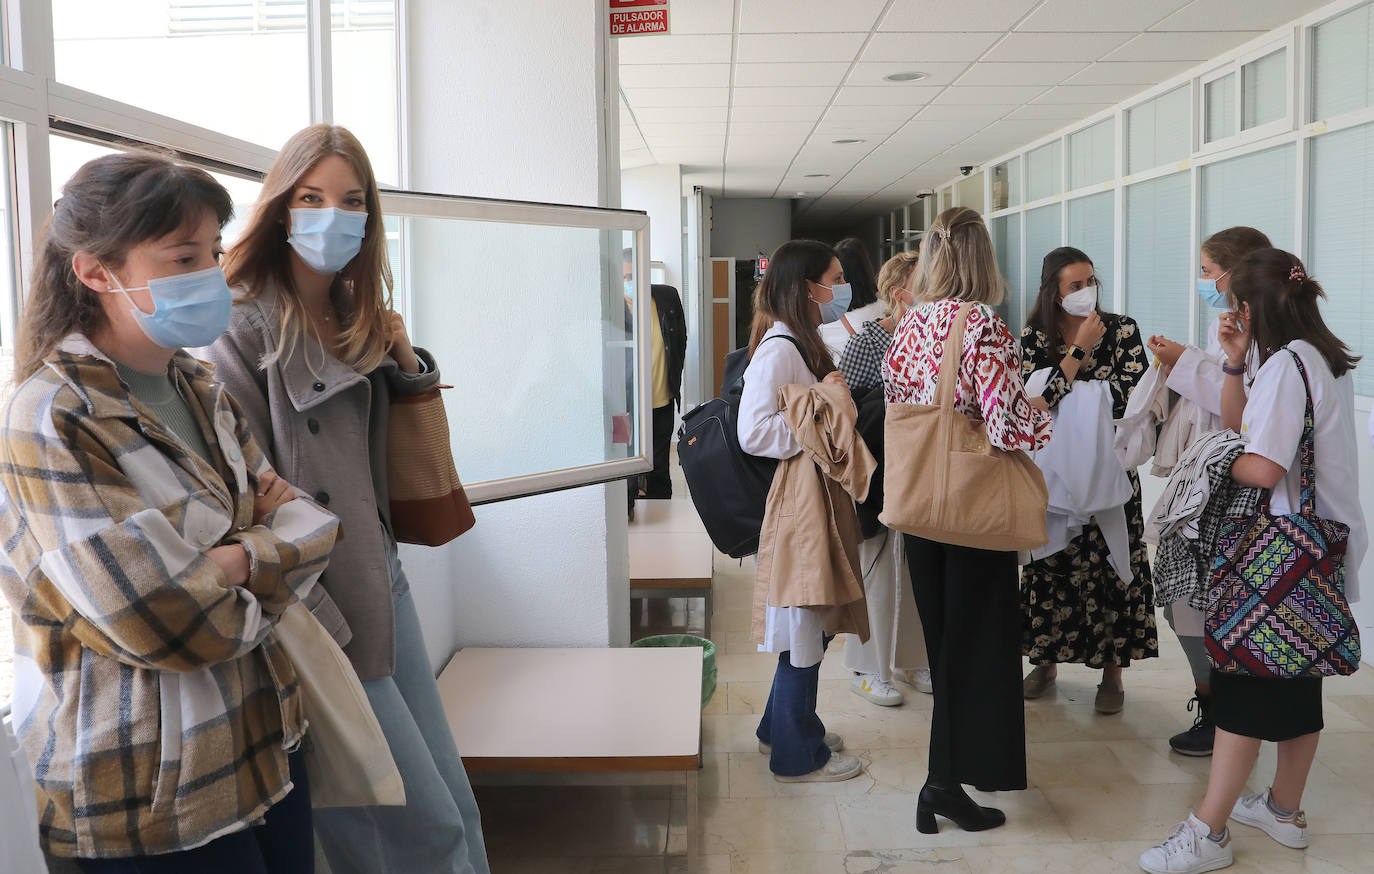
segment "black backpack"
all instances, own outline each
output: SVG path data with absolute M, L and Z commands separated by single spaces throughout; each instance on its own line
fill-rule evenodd
M 685 414 L 678 435 L 678 456 L 693 503 L 715 547 L 732 558 L 740 558 L 757 553 L 766 502 L 778 463 L 776 459 L 748 455 L 741 449 L 738 436 L 738 417 L 744 374 L 749 362 L 749 350 L 745 348 L 727 354 L 721 396 L 707 401 Z M 786 335 L 774 335 L 783 338 L 797 345 L 795 339 Z

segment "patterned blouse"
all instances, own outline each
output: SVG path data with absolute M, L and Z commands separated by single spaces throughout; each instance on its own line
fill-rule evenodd
M 963 343 L 955 408 L 976 421 L 985 421 L 990 443 L 1005 450 L 1036 450 L 1049 444 L 1053 420 L 1047 412 L 1031 407 L 1023 386 L 1019 346 L 1001 318 L 989 307 L 977 303 L 969 314 Z M 918 305 L 902 319 L 885 362 L 884 375 L 887 403 L 933 404 L 944 348 L 961 301 L 949 299 Z
M 869 391 L 883 384 L 882 373 L 884 359 L 892 343 L 893 335 L 883 328 L 879 321 L 872 321 L 864 324 L 857 333 L 849 337 L 838 362 L 838 368 L 851 390 L 856 392 Z
M 1107 381 L 1112 395 L 1114 419 L 1123 417 L 1132 390 L 1143 377 L 1150 365 L 1137 324 L 1132 318 L 1105 313 L 1102 317 L 1106 333 L 1081 366 L 1077 379 Z M 1067 350 L 1067 344 L 1061 344 L 1059 349 L 1051 350 L 1049 340 L 1042 332 L 1029 325 L 1022 331 L 1021 342 L 1023 356 L 1022 373 L 1023 379 L 1038 369 L 1050 368 L 1051 376 L 1043 396 L 1050 407 L 1054 407 L 1072 387 L 1059 367 Z

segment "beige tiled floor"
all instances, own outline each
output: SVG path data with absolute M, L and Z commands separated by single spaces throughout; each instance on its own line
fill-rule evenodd
M 841 784 L 776 784 L 756 748 L 753 731 L 771 679 L 775 656 L 756 653 L 747 639 L 753 568 L 717 555 L 713 636 L 720 649 L 718 691 L 703 714 L 702 839 L 703 874 L 850 874 L 854 872 L 1134 872 L 1139 852 L 1158 840 L 1199 801 L 1209 762 L 1172 755 L 1166 738 L 1187 726 L 1191 681 L 1184 659 L 1167 627 L 1161 629 L 1161 658 L 1139 663 L 1126 672 L 1127 710 L 1116 716 L 1097 716 L 1091 707 L 1098 675 L 1080 667 L 1063 667 L 1055 696 L 1026 704 L 1030 790 L 977 797 L 1007 810 L 1008 825 L 990 832 L 966 833 L 943 821 L 940 835 L 924 836 L 914 829 L 915 794 L 924 782 L 931 698 L 908 690 L 905 706 L 879 708 L 849 692 L 839 639 L 822 665 L 818 711 L 865 763 L 863 776 Z M 685 812 L 680 788 L 478 788 L 496 874 L 630 874 L 685 871 L 684 848 Z M 1326 729 L 1306 800 L 1313 842 L 1305 853 L 1284 848 L 1255 830 L 1236 828 L 1236 872 L 1374 872 L 1374 670 L 1327 682 Z M 636 612 L 636 628 L 700 627 L 700 603 L 670 602 Z M 1273 771 L 1276 756 L 1267 744 L 1250 786 L 1262 790 Z

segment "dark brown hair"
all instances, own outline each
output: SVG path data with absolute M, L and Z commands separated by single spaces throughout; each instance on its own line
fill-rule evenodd
M 1201 246 L 1201 250 L 1219 266 L 1224 270 L 1233 270 L 1245 256 L 1256 250 L 1271 248 L 1273 244 L 1265 234 L 1253 227 L 1235 226 L 1218 232 L 1210 236 Z
M 1027 319 L 1027 324 L 1047 337 L 1050 351 L 1055 352 L 1064 344 L 1059 325 L 1059 317 L 1062 311 L 1059 294 L 1060 274 L 1064 268 L 1076 264 L 1085 263 L 1095 267 L 1089 256 L 1081 250 L 1068 246 L 1055 249 L 1043 258 L 1039 293 Z M 1101 281 L 1098 277 L 1099 297 L 1096 310 L 1101 318 L 1108 314 L 1101 308 Z M 1093 350 L 1084 350 L 1091 354 Z
M 836 258 L 834 251 L 823 243 L 809 240 L 793 240 L 780 245 L 770 257 L 768 268 L 754 294 L 754 318 L 749 349 L 751 357 L 764 336 L 776 321 L 781 321 L 787 326 L 799 344 L 806 366 L 819 379 L 836 370 L 833 358 L 822 340 L 815 324 L 807 282 L 819 282 Z
M 141 149 L 105 156 L 87 162 L 67 181 L 44 229 L 20 324 L 15 369 L 16 383 L 31 377 L 66 336 L 77 332 L 90 337 L 108 324 L 97 293 L 79 280 L 73 268 L 73 256 L 80 251 L 90 253 L 111 269 L 122 267 L 131 248 L 201 223 L 207 210 L 213 213 L 221 228 L 233 214 L 232 200 L 225 188 L 202 169 L 182 162 L 169 153 Z
M 852 295 L 849 312 L 878 301 L 878 294 L 874 267 L 866 247 L 861 240 L 851 237 L 840 241 L 834 248 L 834 255 L 839 258 L 846 281 L 851 287 Z
M 1275 248 L 1265 248 L 1247 254 L 1234 268 L 1230 289 L 1239 302 L 1249 305 L 1251 330 L 1262 364 L 1293 340 L 1303 340 L 1313 345 L 1322 355 L 1336 378 L 1354 369 L 1359 359 L 1325 324 L 1317 302 L 1326 296 L 1319 283 L 1307 275 L 1304 265 L 1295 255 Z

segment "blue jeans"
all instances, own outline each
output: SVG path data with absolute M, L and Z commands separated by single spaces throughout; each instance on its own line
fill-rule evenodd
M 771 745 L 770 770 L 779 776 L 800 776 L 818 770 L 830 760 L 831 752 L 824 742 L 825 727 L 816 712 L 820 663 L 808 668 L 794 668 L 790 662 L 790 652 L 781 652 L 779 656 L 775 675 L 763 717 L 755 733 L 760 741 Z M 831 637 L 823 641 L 827 648 Z
M 384 874 L 406 872 L 421 874 L 489 874 L 478 808 L 446 718 L 426 650 L 414 602 L 393 544 L 389 551 L 395 619 L 396 658 L 394 675 L 362 683 L 387 740 L 406 789 L 406 807 L 329 808 L 315 811 L 316 828 L 332 874 Z
M 79 859 L 75 862 L 85 874 L 234 874 L 314 874 L 314 846 L 308 778 L 301 753 L 289 756 L 290 771 L 294 789 L 266 813 L 263 825 L 227 835 L 195 849 L 159 855 L 114 859 Z

